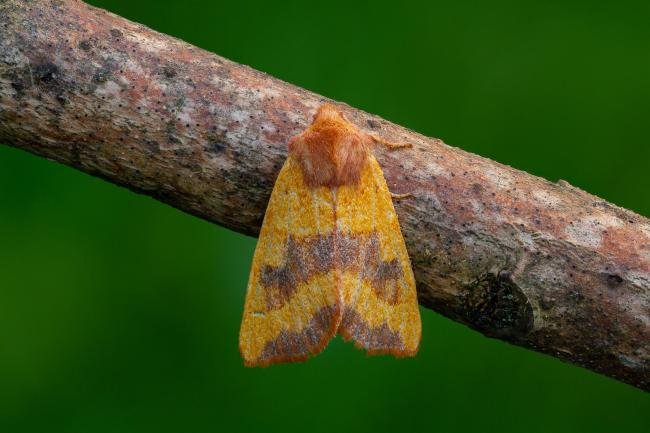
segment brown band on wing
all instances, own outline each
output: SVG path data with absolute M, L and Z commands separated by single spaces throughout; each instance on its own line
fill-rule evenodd
M 278 362 L 292 362 L 306 360 L 310 355 L 318 353 L 322 350 L 333 335 L 338 322 L 339 305 L 330 305 L 319 309 L 314 315 L 307 326 L 302 331 L 297 332 L 282 330 L 275 339 L 267 342 L 261 355 L 255 363 L 255 365 L 267 365 Z
M 393 305 L 400 299 L 397 284 L 389 294 L 389 281 L 397 281 L 402 278 L 403 272 L 399 260 L 395 259 L 384 262 L 381 258 L 380 243 L 377 233 L 365 234 L 357 234 L 341 233 L 337 231 L 324 235 L 314 236 L 298 240 L 289 235 L 286 244 L 286 260 L 284 265 L 277 267 L 266 265 L 261 270 L 260 282 L 265 291 L 266 306 L 270 310 L 279 309 L 289 301 L 301 283 L 307 282 L 315 275 L 324 273 L 333 269 L 337 269 L 342 272 L 349 271 L 357 272 L 361 279 L 369 281 L 377 296 Z
M 365 349 L 371 354 L 382 354 L 389 353 L 395 355 L 405 355 L 405 346 L 399 332 L 390 330 L 386 322 L 377 327 L 370 327 L 360 314 L 350 307 L 345 307 L 339 329 L 339 333 L 345 340 L 353 340 L 356 346 Z
M 284 265 L 279 267 L 264 266 L 261 271 L 260 281 L 265 291 L 266 305 L 269 310 L 279 309 L 288 302 L 295 292 L 300 284 L 309 281 L 314 275 L 326 272 L 334 268 L 334 237 L 330 235 L 309 237 L 298 241 L 293 236 L 289 236 L 286 243 L 286 260 Z
M 338 248 L 337 253 L 338 262 L 342 271 L 350 270 L 357 273 L 361 279 L 369 282 L 377 297 L 391 304 L 396 304 L 399 299 L 398 285 L 389 286 L 387 282 L 400 280 L 403 276 L 403 272 L 400 261 L 396 258 L 388 261 L 382 261 L 379 238 L 376 232 L 364 235 L 339 235 L 336 242 Z
M 379 238 L 375 232 L 367 239 L 365 261 L 362 269 L 363 279 L 370 281 L 371 286 L 378 298 L 382 299 L 391 304 L 396 304 L 399 299 L 399 292 L 397 284 L 394 289 L 390 294 L 389 292 L 388 281 L 399 281 L 403 276 L 403 272 L 400 261 L 395 258 L 388 261 L 381 260 Z

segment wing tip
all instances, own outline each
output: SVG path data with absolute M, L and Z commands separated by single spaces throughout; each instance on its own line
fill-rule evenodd
M 346 329 L 339 329 L 338 334 L 347 342 L 352 342 L 357 349 L 364 350 L 367 356 L 377 356 L 390 355 L 399 358 L 413 357 L 418 353 L 420 344 L 420 339 L 418 338 L 417 344 L 412 348 L 405 347 L 398 332 L 397 332 L 400 343 L 399 345 L 393 343 L 393 345 L 386 344 L 385 346 L 370 346 L 361 339 L 359 335 L 355 336 Z
M 256 358 L 247 357 L 246 352 L 243 347 L 244 342 L 240 338 L 239 349 L 245 367 L 267 367 L 274 364 L 287 363 L 298 363 L 303 362 L 323 351 L 336 334 L 341 318 L 341 308 L 337 303 L 327 307 L 323 307 L 312 319 L 309 325 L 298 333 L 284 330 L 273 340 L 267 341 L 261 354 Z M 315 340 L 310 344 L 304 344 L 310 339 Z
M 346 308 L 341 325 L 339 326 L 338 333 L 345 341 L 352 342 L 356 348 L 364 350 L 368 356 L 389 355 L 400 358 L 415 356 L 418 352 L 421 339 L 421 332 L 418 330 L 416 338 L 405 339 L 400 331 L 391 329 L 386 321 L 377 326 L 372 326 L 368 324 L 360 314 L 351 308 Z M 418 318 L 418 326 L 420 326 L 419 317 Z

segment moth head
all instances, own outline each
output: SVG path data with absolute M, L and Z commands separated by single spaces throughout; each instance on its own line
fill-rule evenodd
M 336 187 L 349 184 L 358 184 L 362 170 L 366 162 L 371 143 L 367 134 L 361 131 L 357 127 L 347 120 L 339 109 L 332 104 L 323 104 L 317 111 L 310 126 L 304 131 L 290 140 L 289 145 L 289 154 L 299 162 L 303 171 L 304 180 L 307 185 Z

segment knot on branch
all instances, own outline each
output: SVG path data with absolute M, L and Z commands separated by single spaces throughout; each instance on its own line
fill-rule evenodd
M 491 272 L 483 275 L 468 285 L 462 296 L 465 307 L 466 319 L 471 326 L 487 336 L 505 339 L 516 339 L 523 337 L 531 331 L 533 326 L 533 309 L 527 297 L 513 280 L 510 273 L 506 271 L 502 271 L 496 274 Z

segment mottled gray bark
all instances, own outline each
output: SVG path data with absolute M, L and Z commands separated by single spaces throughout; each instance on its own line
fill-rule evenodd
M 324 98 L 75 0 L 0 0 L 0 141 L 103 178 L 229 228 L 254 236 L 258 232 L 273 183 L 286 154 L 287 140 L 308 124 L 314 111 Z M 390 140 L 413 142 L 414 149 L 394 151 L 376 150 L 391 189 L 414 194 L 412 198 L 397 201 L 396 205 L 417 278 L 420 303 L 491 336 L 558 357 L 649 391 L 650 385 L 650 221 L 562 182 L 553 183 L 441 143 L 352 108 L 341 106 L 349 118 L 359 126 Z

